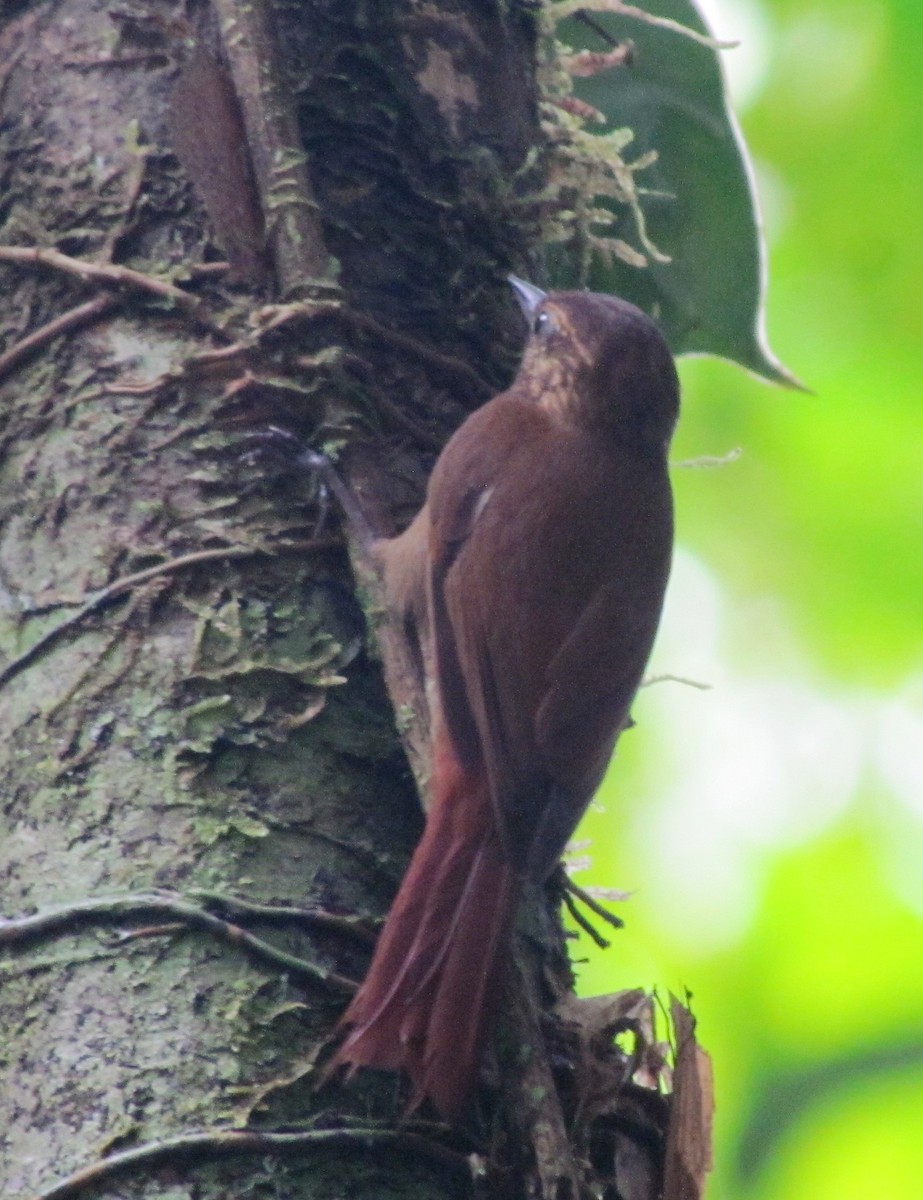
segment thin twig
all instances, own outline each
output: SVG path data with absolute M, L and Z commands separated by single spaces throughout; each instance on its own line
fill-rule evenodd
M 205 931 L 236 947 L 260 961 L 272 964 L 299 978 L 348 995 L 356 990 L 356 984 L 345 977 L 309 961 L 290 954 L 191 903 L 178 896 L 167 893 L 142 893 L 124 896 L 90 899 L 47 909 L 28 917 L 0 919 L 0 946 L 19 944 L 46 935 L 55 935 L 83 923 L 103 923 L 140 917 L 172 918 L 189 927 Z
M 418 1134 L 375 1128 L 353 1128 L 280 1133 L 244 1130 L 217 1130 L 183 1135 L 148 1144 L 115 1154 L 90 1164 L 37 1195 L 34 1200 L 71 1200 L 92 1186 L 141 1169 L 147 1171 L 160 1165 L 218 1160 L 238 1156 L 270 1155 L 287 1156 L 341 1146 L 364 1150 L 390 1146 L 414 1153 L 464 1174 L 471 1171 L 467 1157 Z
M 230 269 L 230 264 L 225 261 L 210 261 L 190 264 L 187 268 L 191 279 L 208 278 L 222 276 L 228 273 Z
M 672 19 L 656 16 L 642 9 L 618 0 L 567 0 L 563 0 L 549 7 L 549 14 L 556 22 L 568 17 L 576 17 L 583 9 L 598 13 L 611 13 L 639 20 L 649 25 L 680 34 L 712 50 L 731 49 L 739 45 L 739 41 L 721 41 Z
M 592 30 L 614 50 L 626 50 L 629 56 L 633 53 L 634 48 L 631 42 L 624 42 L 612 36 L 599 22 L 592 18 L 587 10 L 581 9 L 573 14 L 574 18 Z
M 699 681 L 689 678 L 667 673 L 646 677 L 642 682 L 641 687 L 647 687 L 665 682 L 671 682 L 676 683 L 702 691 L 706 691 L 711 690 L 713 685 L 703 681 Z
M 421 340 L 383 324 L 367 314 L 348 309 L 340 309 L 339 314 L 345 320 L 411 352 L 414 356 L 440 369 L 447 374 L 464 380 L 475 389 L 478 395 L 489 397 L 496 391 L 470 364 L 459 358 L 439 352 Z
M 223 338 L 228 336 L 202 302 L 171 283 L 121 265 L 95 263 L 69 256 L 50 248 L 0 246 L 0 261 L 16 265 L 42 265 L 77 277 L 85 281 L 96 281 L 110 286 L 125 287 L 169 301 L 211 332 Z
M 170 559 L 163 562 L 119 578 L 99 591 L 88 603 L 99 604 L 116 597 L 157 576 L 172 573 L 203 562 L 218 560 L 245 558 L 269 552 L 261 548 L 238 546 L 209 548 L 189 553 L 174 559 Z
M 259 904 L 205 889 L 192 889 L 188 896 L 198 901 L 207 909 L 223 915 L 237 918 L 301 923 L 347 935 L 367 944 L 374 944 L 378 936 L 365 918 L 332 913 L 321 909 L 279 905 Z
M 67 332 L 93 322 L 122 303 L 121 297 L 105 294 L 101 294 L 88 301 L 70 309 L 29 334 L 0 355 L 0 380 L 10 373 L 24 360 L 34 352 L 54 339 Z
M 209 548 L 160 563 L 117 580 L 96 592 L 85 601 L 80 609 L 46 632 L 24 652 L 0 668 L 0 688 L 21 672 L 89 616 L 101 610 L 127 592 L 155 577 L 174 572 L 205 562 L 226 559 L 240 559 L 266 554 L 275 554 L 276 550 L 252 547 L 233 546 L 221 548 Z M 340 543 L 337 538 L 319 537 L 300 544 L 297 548 L 300 553 L 329 548 Z
M 720 468 L 731 464 L 737 461 L 742 457 L 743 451 L 741 447 L 735 447 L 723 455 L 703 455 L 688 459 L 679 460 L 670 464 L 674 469 L 705 469 Z
M 189 357 L 185 363 L 185 369 L 190 372 L 198 368 L 206 368 L 217 365 L 223 365 L 230 360 L 233 364 L 240 359 L 244 360 L 253 353 L 253 347 L 248 345 L 244 342 L 235 342 L 223 347 L 204 350 Z
M 67 633 L 79 625 L 89 616 L 99 611 L 136 586 L 156 576 L 171 572 L 199 562 L 217 558 L 238 558 L 251 556 L 262 551 L 247 547 L 228 547 L 195 552 L 154 566 L 119 579 L 96 592 L 85 601 L 80 609 L 46 632 L 25 651 L 0 669 L 0 688 L 8 682 L 59 641 Z
M 225 346 L 208 350 L 188 357 L 177 370 L 165 372 L 148 381 L 116 381 L 103 385 L 102 391 L 107 394 L 147 395 L 187 378 L 210 374 L 214 368 L 216 374 L 223 374 L 226 367 L 236 367 L 238 363 L 246 363 L 253 355 L 253 348 L 241 342 L 236 342 Z
M 345 359 L 346 365 L 354 364 L 361 365 L 361 385 L 371 396 L 372 406 L 388 421 L 408 435 L 418 444 L 440 452 L 445 444 L 446 438 L 435 433 L 420 424 L 410 416 L 388 396 L 386 390 L 375 385 L 369 378 L 371 371 L 368 363 L 357 355 L 350 355 Z M 297 358 L 296 364 L 303 367 L 309 366 L 309 359 Z

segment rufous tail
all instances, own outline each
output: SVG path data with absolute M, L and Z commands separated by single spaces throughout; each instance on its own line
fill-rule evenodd
M 495 995 L 498 964 L 510 930 L 518 893 L 516 872 L 501 852 L 485 778 L 473 778 L 459 767 L 446 736 L 437 739 L 434 757 L 434 797 L 426 828 L 393 904 L 366 977 L 340 1023 L 347 1033 L 328 1070 L 343 1064 L 406 1071 L 413 1085 L 412 1108 L 428 1098 L 446 1120 L 456 1121 L 462 1114 L 475 1083 L 489 1013 Z

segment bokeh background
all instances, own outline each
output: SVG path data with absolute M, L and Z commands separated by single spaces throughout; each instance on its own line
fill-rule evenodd
M 581 940 L 581 989 L 586 995 L 645 984 L 692 995 L 701 1039 L 713 1056 L 717 1082 L 716 1165 L 708 1200 L 917 1200 L 923 1193 L 923 414 L 923 25 L 919 0 L 699 0 L 716 34 L 743 42 L 724 57 L 734 102 L 755 165 L 771 263 L 766 322 L 772 349 L 814 394 L 773 389 L 723 361 L 684 361 L 684 413 L 672 456 L 676 462 L 742 450 L 739 459 L 720 468 L 675 466 L 679 550 L 653 669 L 710 687 L 665 681 L 645 689 L 635 708 L 640 727 L 622 740 L 617 761 L 581 831 L 592 863 L 579 882 L 628 889 L 627 928 L 604 953 Z

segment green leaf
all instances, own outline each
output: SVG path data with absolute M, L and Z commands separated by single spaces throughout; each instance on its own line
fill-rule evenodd
M 587 11 L 592 21 L 615 39 L 633 41 L 635 52 L 631 64 L 574 81 L 574 94 L 606 115 L 606 130 L 630 127 L 635 138 L 623 153 L 629 162 L 655 150 L 656 161 L 636 174 L 649 240 L 670 261 L 662 262 L 648 254 L 649 266 L 636 267 L 610 256 L 609 263 L 595 254 L 586 283 L 595 290 L 618 293 L 657 317 L 675 353 L 709 353 L 728 358 L 774 382 L 795 387 L 802 386 L 769 349 L 763 328 L 766 275 L 764 247 L 751 169 L 742 135 L 729 106 L 718 55 L 735 51 L 719 51 L 679 32 L 624 15 Z M 644 10 L 708 35 L 709 31 L 693 0 L 646 0 Z M 577 17 L 560 21 L 558 37 L 574 49 L 609 50 L 603 38 Z M 560 254 L 549 263 L 557 287 L 577 283 L 575 262 Z M 629 214 L 612 233 L 643 251 L 643 246 Z

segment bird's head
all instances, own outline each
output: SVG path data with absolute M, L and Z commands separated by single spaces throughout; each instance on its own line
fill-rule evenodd
M 609 429 L 636 442 L 664 447 L 669 442 L 679 410 L 679 384 L 672 356 L 657 323 L 635 306 L 615 296 L 579 291 L 546 292 L 512 275 L 509 279 L 529 326 L 529 336 L 517 379 L 541 405 L 560 415 Z

